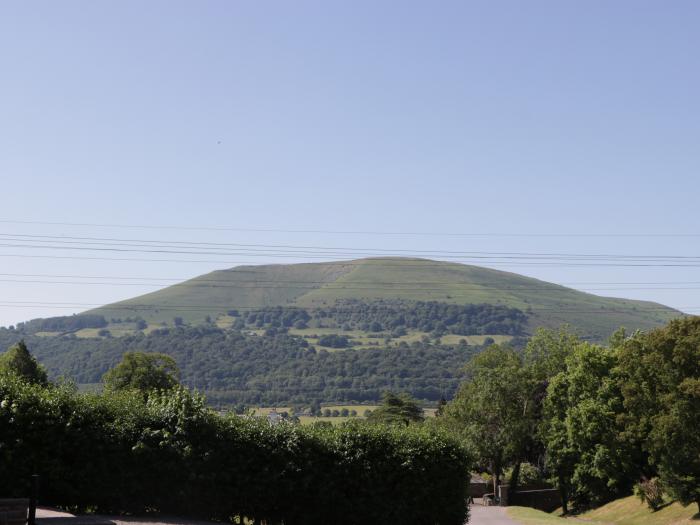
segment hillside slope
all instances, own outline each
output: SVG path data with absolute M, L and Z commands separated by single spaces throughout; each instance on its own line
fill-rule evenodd
M 676 502 L 666 505 L 657 511 L 652 511 L 634 495 L 613 501 L 596 509 L 586 512 L 579 516 L 566 518 L 560 517 L 554 513 L 550 514 L 534 509 L 526 507 L 508 507 L 508 515 L 522 525 L 569 525 L 573 522 L 596 525 L 690 525 L 700 520 L 700 513 L 696 513 L 697 507 L 693 505 L 685 507 Z
M 602 297 L 516 274 L 476 266 L 414 258 L 375 258 L 351 261 L 281 265 L 245 266 L 210 273 L 155 292 L 89 311 L 112 319 L 139 316 L 150 322 L 171 322 L 176 315 L 193 324 L 201 322 L 208 316 L 216 318 L 233 309 L 242 310 L 267 306 L 296 306 L 304 308 L 331 306 L 340 300 L 374 301 L 378 300 L 433 301 L 457 304 L 477 304 L 484 303 L 518 308 L 528 314 L 530 331 L 539 326 L 554 327 L 568 323 L 593 339 L 603 339 L 620 326 L 630 329 L 646 329 L 659 326 L 682 313 L 657 303 Z

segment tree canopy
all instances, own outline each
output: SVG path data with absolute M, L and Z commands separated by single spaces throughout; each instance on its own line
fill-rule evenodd
M 620 350 L 619 361 L 622 391 L 624 395 L 624 416 L 628 439 L 640 441 L 649 455 L 649 462 L 656 466 L 663 486 L 670 494 L 685 504 L 696 502 L 700 511 L 700 316 L 673 321 L 664 328 L 636 335 L 624 342 Z
M 506 463 L 517 460 L 521 456 L 530 426 L 528 416 L 532 406 L 528 402 L 530 393 L 529 384 L 520 353 L 513 349 L 505 346 L 493 345 L 471 359 L 467 367 L 469 380 L 462 384 L 454 399 L 448 406 L 445 412 L 448 424 L 459 434 L 481 463 L 483 468 L 492 472 L 495 491 Z
M 405 393 L 396 393 L 388 391 L 383 394 L 382 405 L 369 415 L 368 420 L 375 423 L 393 424 L 400 423 L 408 426 L 412 422 L 421 422 L 424 418 L 423 411 L 414 399 Z
M 31 383 L 45 385 L 48 383 L 46 370 L 37 361 L 30 353 L 24 341 L 22 340 L 10 347 L 4 354 L 0 355 L 0 373 L 10 373 L 18 376 Z
M 157 390 L 169 390 L 176 386 L 179 380 L 179 371 L 174 359 L 164 354 L 157 353 L 127 352 L 120 363 L 104 375 L 103 380 L 106 391 L 135 390 L 146 392 Z

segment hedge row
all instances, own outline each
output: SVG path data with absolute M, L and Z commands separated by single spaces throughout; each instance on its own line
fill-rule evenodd
M 145 400 L 134 394 L 115 395 L 79 394 L 66 387 L 39 388 L 8 377 L 0 378 L 0 496 L 26 496 L 29 477 L 34 471 L 42 475 L 42 502 L 73 509 L 115 513 L 156 512 L 238 522 L 243 518 L 287 525 L 392 523 L 413 524 L 464 524 L 469 465 L 465 452 L 447 437 L 425 429 L 382 428 L 358 422 L 338 428 L 323 426 L 300 427 L 289 425 L 271 426 L 264 421 L 220 416 L 206 408 L 202 398 L 183 389 Z

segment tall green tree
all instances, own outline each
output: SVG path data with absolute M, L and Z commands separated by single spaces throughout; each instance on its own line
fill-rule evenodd
M 18 376 L 31 383 L 43 385 L 48 385 L 47 372 L 30 353 L 23 339 L 22 340 L 16 344 L 9 348 L 4 354 L 0 355 L 0 373 L 10 373 Z
M 622 429 L 618 416 L 623 410 L 623 401 L 619 379 L 615 370 L 617 363 L 617 350 L 580 342 L 566 359 L 566 369 L 550 380 L 544 404 L 544 418 L 542 426 L 542 435 L 547 451 L 547 466 L 561 492 L 564 505 L 570 500 L 578 507 L 600 504 L 628 492 L 633 484 L 638 466 L 639 456 L 631 445 L 620 437 Z
M 412 422 L 419 422 L 424 419 L 423 410 L 411 396 L 405 393 L 396 393 L 388 391 L 383 394 L 382 405 L 371 413 L 368 417 L 368 421 L 375 423 L 394 424 L 399 423 L 404 425 L 408 425 Z
M 103 377 L 103 381 L 106 391 L 137 390 L 145 393 L 156 390 L 169 390 L 179 384 L 179 370 L 174 359 L 168 355 L 157 353 L 127 352 L 120 363 L 114 368 L 108 371 Z
M 446 423 L 457 432 L 484 468 L 490 471 L 493 477 L 494 492 L 496 492 L 505 466 L 520 457 L 531 427 L 529 419 L 532 405 L 529 401 L 530 395 L 530 385 L 520 354 L 511 348 L 493 345 L 472 359 L 467 366 L 468 380 L 463 383 L 454 399 L 445 410 Z
M 637 334 L 623 343 L 620 353 L 621 388 L 624 396 L 624 409 L 623 415 L 627 432 L 633 439 L 642 440 L 652 463 L 658 470 L 663 487 L 683 504 L 696 503 L 700 511 L 700 316 L 673 321 L 663 328 L 644 334 Z

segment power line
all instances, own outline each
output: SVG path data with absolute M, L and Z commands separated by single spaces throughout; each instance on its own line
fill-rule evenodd
M 434 283 L 445 285 L 441 288 L 437 287 L 431 288 L 422 286 L 417 288 L 405 288 L 421 283 L 414 283 L 404 282 L 400 283 L 366 282 L 369 286 L 355 286 L 355 282 L 342 285 L 333 282 L 325 283 L 321 286 L 307 286 L 303 283 L 293 284 L 264 284 L 251 281 L 242 281 L 236 284 L 205 284 L 184 282 L 171 285 L 181 287 L 212 288 L 257 289 L 274 289 L 285 288 L 314 290 L 318 289 L 329 290 L 393 290 L 397 292 L 415 291 L 434 292 L 452 292 L 457 293 L 470 290 L 479 291 L 542 292 L 550 292 L 559 285 L 536 287 L 502 287 L 482 285 L 468 283 L 462 284 L 455 282 Z M 88 281 L 68 281 L 6 279 L 0 278 L 0 282 L 36 284 L 127 286 L 163 287 L 164 283 L 154 283 L 140 282 L 136 283 L 122 282 Z M 700 287 L 636 287 L 584 288 L 588 291 L 625 291 L 658 290 L 700 290 Z M 573 289 L 568 289 L 572 291 L 581 291 Z M 456 284 L 458 288 L 454 288 Z
M 700 233 L 660 232 L 589 232 L 585 233 L 575 232 L 558 233 L 550 232 L 455 232 L 435 231 L 429 232 L 407 231 L 353 230 L 297 229 L 269 228 L 254 228 L 211 226 L 184 226 L 132 224 L 86 223 L 74 222 L 38 221 L 0 219 L 0 223 L 13 224 L 103 228 L 124 229 L 170 230 L 181 231 L 228 231 L 261 233 L 265 232 L 270 233 L 319 234 L 351 235 L 402 236 L 417 236 L 480 237 L 643 237 L 700 237 Z
M 149 276 L 141 277 L 64 274 L 35 274 L 13 273 L 0 273 L 0 276 L 25 277 L 50 277 L 61 278 L 94 279 L 141 280 L 174 281 L 181 284 L 185 281 L 195 279 L 199 282 L 209 282 L 230 283 L 232 280 L 218 279 L 206 279 L 199 277 L 185 277 L 161 278 Z M 700 281 L 630 281 L 626 282 L 616 281 L 570 281 L 572 282 L 552 283 L 543 282 L 544 286 L 557 287 L 572 285 L 662 285 L 685 284 L 700 284 Z M 304 284 L 326 284 L 330 281 L 296 280 L 257 280 L 251 281 L 240 281 L 244 283 L 252 282 L 257 283 L 281 283 Z M 469 281 L 410 281 L 411 284 L 475 284 Z M 373 281 L 352 281 L 352 283 L 373 284 L 377 283 L 386 285 L 405 284 L 405 282 Z M 235 269 L 233 270 L 220 270 L 217 272 L 224 272 L 239 273 Z M 490 285 L 495 283 L 487 281 L 482 281 L 482 285 Z
M 326 261 L 286 263 L 287 264 L 312 264 L 328 266 L 352 266 L 367 265 L 380 266 L 386 268 L 404 268 L 413 267 L 428 268 L 432 267 L 445 269 L 447 264 L 466 265 L 470 262 L 473 267 L 476 263 L 504 267 L 565 267 L 570 268 L 581 267 L 618 267 L 622 268 L 651 267 L 696 268 L 700 267 L 700 262 L 691 264 L 659 263 L 628 263 L 574 262 L 551 260 L 543 262 L 506 262 L 495 260 L 480 260 L 470 261 L 466 259 L 438 262 L 425 259 L 423 263 L 411 264 L 405 262 L 393 264 L 387 263 L 375 263 L 370 259 L 359 261 Z M 161 259 L 71 256 L 47 255 L 10 254 L 0 253 L 0 257 L 34 258 L 47 259 L 80 260 L 91 260 L 129 262 L 186 263 L 184 264 L 200 263 L 253 266 L 277 266 L 285 263 L 270 263 L 251 265 L 251 261 L 235 261 L 188 259 Z M 481 266 L 480 269 L 488 269 Z M 246 270 L 252 272 L 257 270 Z
M 228 245 L 236 246 L 225 251 L 221 248 L 212 248 L 205 251 L 199 246 L 194 247 L 184 242 L 175 244 L 162 241 L 142 241 L 124 242 L 120 239 L 113 239 L 108 242 L 96 241 L 68 241 L 63 238 L 44 240 L 33 237 L 28 240 L 16 235 L 9 237 L 4 233 L 5 237 L 1 240 L 20 242 L 24 244 L 0 244 L 0 247 L 95 251 L 104 251 L 193 255 L 218 255 L 225 256 L 234 255 L 250 257 L 292 257 L 319 258 L 353 256 L 365 256 L 373 258 L 385 258 L 414 256 L 419 257 L 431 256 L 446 259 L 464 260 L 469 259 L 544 260 L 597 260 L 601 259 L 618 260 L 637 260 L 641 261 L 674 260 L 700 262 L 700 256 L 672 255 L 654 255 L 599 254 L 563 253 L 507 252 L 422 250 L 399 250 L 388 252 L 375 249 L 343 248 L 329 248 L 290 246 L 277 248 L 272 245 Z M 49 245 L 27 244 L 28 242 L 53 243 Z M 218 242 L 216 246 L 227 246 Z
M 340 247 L 317 246 L 313 245 L 219 243 L 192 241 L 165 241 L 149 239 L 131 239 L 115 238 L 12 234 L 0 233 L 4 240 L 11 240 L 25 242 L 51 242 L 59 244 L 72 244 L 103 245 L 107 246 L 188 248 L 206 246 L 233 248 L 238 250 L 255 251 L 264 254 L 270 251 L 274 253 L 297 254 L 335 254 L 350 255 L 345 252 L 362 252 L 357 255 L 365 255 L 377 257 L 404 257 L 414 255 L 418 257 L 433 256 L 490 256 L 547 257 L 608 258 L 655 259 L 659 258 L 680 259 L 700 259 L 700 256 L 646 254 L 642 255 L 616 254 L 602 254 L 517 252 L 496 252 L 480 251 L 393 249 L 390 253 L 383 249 L 375 248 Z

